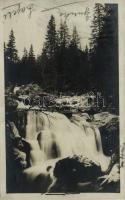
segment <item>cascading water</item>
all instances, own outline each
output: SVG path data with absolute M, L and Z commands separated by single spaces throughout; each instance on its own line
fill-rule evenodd
M 31 165 L 34 166 L 42 162 L 48 161 L 52 159 L 58 158 L 62 158 L 75 155 L 83 155 L 92 159 L 100 163 L 102 170 L 106 170 L 108 166 L 110 159 L 103 154 L 101 138 L 99 130 L 95 127 L 86 122 L 83 117 L 80 117 L 76 115 L 70 120 L 64 115 L 59 113 L 53 112 L 54 113 L 48 112 L 43 113 L 39 111 L 29 111 L 27 117 L 26 136 L 26 140 L 30 145 L 31 149 L 30 153 L 31 161 Z

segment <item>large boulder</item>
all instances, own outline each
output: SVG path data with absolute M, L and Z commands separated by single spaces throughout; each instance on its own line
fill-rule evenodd
M 116 115 L 112 114 L 108 112 L 103 112 L 94 115 L 94 119 L 92 123 L 99 128 L 101 134 L 103 149 L 104 153 L 109 156 L 113 155 L 113 153 L 119 154 L 119 117 Z
M 102 175 L 101 166 L 95 162 L 83 156 L 75 156 L 71 157 L 68 157 L 58 161 L 55 166 L 54 171 L 53 173 L 57 180 L 56 191 L 54 192 L 60 192 L 60 191 L 62 187 L 69 191 L 71 190 L 75 190 L 77 188 L 77 184 L 80 182 L 92 182 L 96 180 L 97 178 L 98 177 Z M 55 190 L 55 184 L 52 189 L 52 192 L 54 188 Z

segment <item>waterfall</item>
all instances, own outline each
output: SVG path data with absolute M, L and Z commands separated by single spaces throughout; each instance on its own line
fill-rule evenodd
M 95 127 L 90 125 L 83 117 L 79 117 L 78 115 L 74 115 L 70 121 L 65 115 L 55 112 L 46 112 L 44 113 L 39 111 L 35 111 L 31 110 L 33 111 L 28 111 L 27 117 L 26 134 L 26 141 L 30 144 L 31 150 L 30 154 L 32 167 L 43 161 L 47 161 L 52 159 L 63 158 L 68 156 L 79 155 L 83 155 L 92 159 L 98 162 L 102 166 L 102 170 L 105 170 L 108 166 L 109 162 L 109 158 L 104 155 L 103 152 L 101 138 L 100 134 L 99 129 Z

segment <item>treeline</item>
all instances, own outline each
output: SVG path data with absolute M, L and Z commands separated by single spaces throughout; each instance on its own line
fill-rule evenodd
M 31 45 L 29 52 L 24 47 L 24 54 L 21 59 L 19 59 L 15 43 L 15 39 L 13 29 L 11 31 L 8 44 L 4 46 L 5 56 L 5 65 L 6 73 L 5 71 L 6 79 L 7 83 L 15 84 L 24 84 L 34 82 L 40 84 L 45 90 L 54 91 L 63 91 L 67 90 L 74 91 L 83 90 L 88 88 L 88 82 L 87 75 L 89 71 L 88 50 L 87 45 L 85 51 L 81 50 L 80 45 L 80 39 L 76 27 L 73 28 L 72 35 L 69 34 L 69 30 L 65 20 L 61 22 L 59 30 L 56 30 L 55 18 L 52 15 L 47 27 L 47 32 L 44 45 L 42 51 L 41 55 L 39 55 L 36 59 L 34 54 L 33 45 Z
M 6 84 L 25 84 L 33 82 L 38 83 L 41 87 L 47 91 L 59 91 L 63 92 L 67 91 L 83 93 L 89 90 L 98 91 L 102 92 L 106 96 L 112 96 L 112 99 L 115 98 L 115 102 L 118 101 L 118 20 L 117 5 L 113 4 L 95 4 L 93 20 L 91 25 L 92 31 L 90 39 L 90 44 L 88 49 L 87 45 L 84 51 L 81 47 L 80 40 L 76 27 L 74 26 L 71 34 L 67 25 L 66 21 L 61 21 L 59 29 L 57 30 L 55 21 L 55 17 L 52 15 L 48 23 L 46 36 L 45 41 L 41 54 L 36 59 L 33 48 L 32 44 L 28 53 L 25 47 L 24 50 L 24 54 L 20 60 L 18 54 L 16 47 L 14 33 L 12 29 L 11 31 L 8 43 L 4 45 L 5 72 Z

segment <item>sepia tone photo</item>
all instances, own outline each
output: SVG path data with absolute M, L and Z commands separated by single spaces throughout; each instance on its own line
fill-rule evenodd
M 21 1 L 15 0 L 10 3 L 5 0 L 2 9 L 4 29 L 4 70 L 5 110 L 5 133 L 6 165 L 6 193 L 20 193 L 61 194 L 104 193 L 121 193 L 120 187 L 121 183 L 120 175 L 120 171 L 124 164 L 123 157 L 125 145 L 123 145 L 121 150 L 120 140 L 119 80 L 119 7 L 118 3 L 102 3 L 104 2 L 89 3 L 89 1 L 51 0 L 33 0 Z

